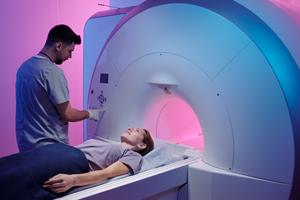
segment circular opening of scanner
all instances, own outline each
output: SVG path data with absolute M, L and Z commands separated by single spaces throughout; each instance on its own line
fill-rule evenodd
M 204 151 L 204 140 L 201 126 L 197 117 L 190 105 L 180 97 L 171 96 L 162 98 L 150 104 L 146 111 L 144 124 L 153 133 L 156 138 L 179 144 L 183 144 L 201 150 L 199 151 Z

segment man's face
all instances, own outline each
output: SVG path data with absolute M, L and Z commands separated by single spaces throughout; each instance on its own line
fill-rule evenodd
M 121 136 L 121 142 L 125 142 L 131 145 L 135 146 L 141 143 L 143 143 L 144 136 L 145 132 L 143 129 L 139 128 L 128 128 Z
M 72 57 L 72 52 L 74 51 L 75 47 L 75 43 L 69 44 L 65 44 L 61 43 L 61 47 L 60 45 L 59 48 L 57 48 L 58 53 L 56 58 L 55 63 L 58 65 L 62 64 L 63 62 Z

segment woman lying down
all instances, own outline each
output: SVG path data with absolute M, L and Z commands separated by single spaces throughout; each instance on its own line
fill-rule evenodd
M 77 186 L 82 186 L 101 182 L 109 178 L 129 173 L 134 175 L 140 171 L 142 164 L 142 157 L 154 148 L 154 144 L 150 134 L 146 129 L 138 128 L 128 128 L 128 130 L 122 134 L 120 143 L 113 143 L 108 140 L 91 139 L 76 147 L 58 143 L 39 147 L 33 150 L 4 157 L 0 159 L 0 193 L 1 199 L 52 199 L 62 196 L 71 188 Z

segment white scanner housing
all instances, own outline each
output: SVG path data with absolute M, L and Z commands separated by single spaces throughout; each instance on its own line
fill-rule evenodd
M 102 108 L 106 110 L 99 123 L 91 121 L 85 123 L 85 139 L 100 136 L 117 141 L 127 127 L 143 127 L 149 129 L 153 137 L 187 145 L 199 149 L 203 154 L 201 160 L 189 166 L 188 175 L 189 199 L 196 199 L 296 199 L 299 195 L 299 177 L 300 159 L 299 142 L 300 128 L 300 75 L 299 71 L 300 57 L 300 45 L 299 29 L 278 9 L 268 2 L 256 1 L 231 1 L 157 0 L 149 0 L 135 6 L 97 13 L 87 21 L 84 34 L 84 108 Z

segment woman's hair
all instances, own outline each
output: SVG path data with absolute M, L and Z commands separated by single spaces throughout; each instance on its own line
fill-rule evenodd
M 139 153 L 143 156 L 145 155 L 154 149 L 154 142 L 149 131 L 147 129 L 143 129 L 144 131 L 143 137 L 144 135 L 143 143 L 147 144 L 146 145 L 146 148 L 143 149 L 138 151 L 138 153 Z

